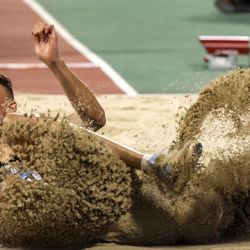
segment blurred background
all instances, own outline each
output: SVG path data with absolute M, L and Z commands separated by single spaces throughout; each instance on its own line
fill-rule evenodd
M 177 93 L 196 92 L 210 80 L 225 71 L 209 70 L 203 62 L 205 52 L 197 40 L 199 35 L 249 35 L 250 29 L 250 13 L 237 13 L 233 15 L 224 15 L 216 8 L 213 0 L 104 0 L 39 0 L 39 2 L 82 42 L 108 62 L 140 93 Z M 242 64 L 248 64 L 247 58 L 243 58 Z
M 248 36 L 250 32 L 249 24 L 250 20 L 250 14 L 238 12 L 226 14 L 220 11 L 215 5 L 215 0 L 104 0 L 35 0 L 40 4 L 80 41 L 112 66 L 138 93 L 156 93 L 160 94 L 171 93 L 196 93 L 212 79 L 228 70 L 210 70 L 204 62 L 205 51 L 197 38 L 201 35 L 207 35 Z M 242 56 L 239 65 L 248 66 L 248 56 Z M 12 2 L 8 0 L 0 0 L 1 3 Z

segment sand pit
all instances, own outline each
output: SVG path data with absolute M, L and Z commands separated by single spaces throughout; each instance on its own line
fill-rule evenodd
M 133 203 L 132 212 L 122 217 L 113 231 L 106 237 L 111 240 L 136 244 L 159 243 L 167 242 L 172 243 L 184 239 L 194 242 L 203 242 L 217 240 L 223 235 L 230 236 L 247 231 L 243 222 L 247 222 L 247 194 L 249 174 L 246 166 L 249 161 L 247 153 L 238 146 L 233 148 L 233 152 L 238 156 L 230 159 L 230 154 L 224 155 L 221 159 L 216 156 L 228 142 L 235 143 L 231 138 L 238 136 L 236 145 L 242 145 L 242 137 L 248 134 L 248 118 L 244 117 L 237 118 L 232 108 L 234 104 L 228 109 L 218 104 L 215 110 L 210 109 L 206 117 L 194 116 L 189 119 L 198 119 L 192 124 L 200 124 L 201 131 L 194 126 L 185 133 L 183 128 L 178 130 L 178 139 L 172 145 L 169 151 L 179 150 L 188 140 L 203 140 L 204 145 L 211 131 L 218 127 L 219 133 L 224 126 L 216 126 L 211 129 L 211 120 L 222 121 L 229 120 L 228 127 L 219 138 L 225 141 L 221 144 L 217 143 L 217 147 L 214 152 L 212 144 L 207 143 L 204 149 L 208 153 L 201 156 L 201 167 L 194 170 L 187 181 L 183 182 L 180 189 L 168 192 L 166 198 L 166 185 L 159 185 L 156 179 L 149 178 L 146 185 L 142 185 L 142 190 L 136 198 L 138 202 Z M 189 107 L 195 100 L 195 96 L 146 96 L 129 98 L 125 97 L 106 96 L 100 99 L 107 111 L 108 124 L 100 132 L 144 152 L 153 152 L 158 151 L 170 145 L 176 134 L 175 129 L 177 124 L 175 123 L 176 113 L 185 113 L 185 107 Z M 249 71 L 242 71 L 242 76 L 245 80 L 245 92 L 249 94 L 247 82 Z M 242 90 L 238 86 L 232 91 L 233 97 Z M 32 99 L 28 97 L 19 97 L 25 101 L 27 100 L 39 103 L 37 99 Z M 249 95 L 242 96 L 244 103 L 249 104 Z M 62 105 L 68 113 L 72 112 L 69 106 Z M 52 103 L 65 101 L 58 96 L 58 100 L 53 100 Z M 211 249 L 206 246 L 193 249 Z M 30 109 L 30 102 L 24 109 Z M 243 126 L 239 126 L 239 121 L 243 121 Z M 244 109 L 240 104 L 237 108 Z M 247 158 L 240 157 L 243 153 Z M 218 176 L 219 186 L 217 180 L 214 176 Z M 205 209 L 207 216 L 203 217 Z M 241 231 L 237 230 L 241 224 Z M 249 109 L 245 107 L 246 114 Z M 238 165 L 240 159 L 244 160 Z M 217 103 L 214 98 L 212 103 Z M 144 230 L 147 225 L 149 230 Z M 39 98 L 43 101 L 42 97 L 33 97 Z M 47 109 L 43 104 L 42 108 Z M 229 129 L 233 134 L 228 133 Z M 211 139 L 216 140 L 217 136 Z M 233 162 L 233 172 L 231 167 Z

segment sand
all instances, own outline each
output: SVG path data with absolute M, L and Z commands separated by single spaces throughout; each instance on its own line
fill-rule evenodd
M 246 236 L 249 232 L 249 202 L 250 174 L 249 169 L 250 155 L 249 120 L 250 100 L 249 83 L 250 71 L 238 69 L 211 82 L 200 94 L 196 102 L 188 109 L 187 113 L 181 121 L 178 130 L 177 138 L 171 147 L 167 156 L 162 154 L 158 161 L 159 167 L 169 164 L 173 170 L 160 182 L 157 175 L 158 171 L 155 171 L 156 178 L 151 180 L 145 177 L 143 183 L 144 196 L 177 222 L 177 227 L 173 229 L 174 233 L 168 237 L 167 230 L 164 237 L 167 243 L 184 239 L 193 243 L 215 242 L 226 237 Z M 193 142 L 203 143 L 203 151 L 201 159 L 197 162 L 182 152 L 189 150 Z
M 176 95 L 143 95 L 131 97 L 124 95 L 111 95 L 99 96 L 98 99 L 105 110 L 107 122 L 105 127 L 99 130 L 98 133 L 102 134 L 129 146 L 144 153 L 152 153 L 163 149 L 170 144 L 175 137 L 176 133 L 176 125 L 175 121 L 177 112 L 178 112 L 177 119 L 180 114 L 184 113 L 185 109 L 196 99 L 196 95 L 184 95 L 178 94 Z M 46 112 L 50 110 L 52 115 L 62 111 L 71 117 L 75 118 L 76 116 L 73 109 L 65 96 L 58 95 L 54 96 L 46 95 L 17 95 L 16 97 L 18 104 L 18 110 L 21 111 L 27 112 L 32 110 L 42 112 Z
M 196 100 L 197 96 L 174 95 L 164 96 L 160 95 L 154 96 L 148 95 L 150 96 L 131 97 L 121 96 L 103 96 L 99 98 L 106 111 L 107 121 L 107 126 L 98 132 L 108 136 L 145 153 L 159 152 L 169 146 L 172 141 L 176 136 L 176 119 Z M 49 107 L 52 113 L 63 109 L 68 115 L 73 111 L 65 97 L 61 96 L 53 96 L 49 97 L 39 96 L 18 96 L 19 103 L 21 104 L 19 108 L 21 110 L 29 111 L 31 109 L 36 109 L 40 111 L 46 111 Z M 193 249 L 248 249 L 248 243 L 236 243 L 231 246 L 230 245 L 224 245 L 193 247 Z M 119 246 L 114 246 L 111 244 L 103 244 L 95 247 L 95 249 L 134 249 L 133 247 Z M 206 127 L 206 123 L 205 121 L 202 128 Z M 58 109 L 52 109 L 55 105 Z M 181 249 L 178 246 L 172 248 Z M 187 247 L 186 249 L 192 249 L 192 247 Z M 137 249 L 143 249 L 145 248 L 139 247 Z M 159 249 L 169 249 L 168 247 Z M 210 197 L 214 198 L 212 193 Z M 240 133 L 244 133 L 244 129 Z M 178 140 L 175 146 L 178 145 Z
M 14 175 L 6 168 L 1 168 L 0 203 L 0 241 L 9 246 L 56 247 L 81 246 L 96 242 L 112 223 L 130 210 L 131 204 L 131 180 L 130 169 L 109 149 L 90 136 L 86 131 L 81 131 L 71 126 L 65 121 L 57 121 L 47 118 L 40 118 L 39 121 L 26 120 L 6 123 L 0 127 L 1 141 L 7 143 L 21 161 L 13 161 L 12 166 L 18 173 Z M 19 177 L 25 173 L 29 176 L 24 180 Z

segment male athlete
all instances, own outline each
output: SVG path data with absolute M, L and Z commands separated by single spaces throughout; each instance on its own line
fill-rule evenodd
M 84 123 L 90 128 L 96 130 L 105 125 L 105 113 L 93 94 L 67 67 L 59 55 L 56 34 L 54 27 L 45 23 L 39 23 L 34 26 L 32 33 L 35 40 L 35 47 L 36 53 L 39 59 L 46 64 L 58 80 L 64 89 L 70 101 Z M 151 238 L 154 239 L 153 233 L 155 233 L 154 228 L 160 229 L 157 234 L 160 232 L 164 239 L 169 232 L 175 230 L 175 226 L 164 213 L 159 214 L 159 211 L 154 208 L 144 197 L 142 203 L 136 204 L 130 213 L 123 216 L 114 229 L 110 229 L 110 231 L 104 238 L 105 241 L 112 241 L 124 243 L 134 243 L 141 239 Z M 202 149 L 200 144 L 187 145 L 181 150 L 176 153 L 176 157 L 169 156 L 169 163 L 161 167 L 153 166 L 154 162 L 142 169 L 149 174 L 152 174 L 164 181 L 165 179 L 169 180 L 169 175 L 178 182 L 178 188 L 183 186 L 187 182 L 189 171 L 196 164 L 201 153 Z M 13 119 L 26 119 L 23 115 L 16 112 L 16 103 L 14 99 L 11 82 L 7 77 L 0 76 L 0 115 L 3 122 Z M 0 168 L 3 168 L 8 173 L 18 176 L 27 181 L 39 181 L 44 178 L 37 171 L 33 171 L 22 172 L 16 166 L 12 164 L 13 161 L 21 163 L 21 159 L 14 156 L 9 146 L 0 144 Z M 119 156 L 123 161 L 131 162 L 130 158 L 134 156 L 133 160 L 138 161 L 137 157 L 126 148 L 116 145 L 111 148 L 115 151 L 120 153 Z M 177 165 L 180 158 L 183 162 L 184 157 L 186 159 L 187 165 L 184 170 L 185 178 L 179 178 L 182 181 L 178 181 L 179 176 L 176 176 L 174 169 L 175 166 L 170 164 L 173 162 Z M 123 224 L 124 218 L 132 221 L 132 224 Z M 184 212 L 189 210 L 187 208 Z M 153 160 L 158 156 L 156 155 Z M 125 241 L 122 240 L 124 237 Z

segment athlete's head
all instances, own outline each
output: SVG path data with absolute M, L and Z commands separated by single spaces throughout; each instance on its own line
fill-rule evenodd
M 0 120 L 1 120 L 5 117 L 8 112 L 15 112 L 17 108 L 17 105 L 14 99 L 14 94 L 13 92 L 11 80 L 5 76 L 0 74 Z

